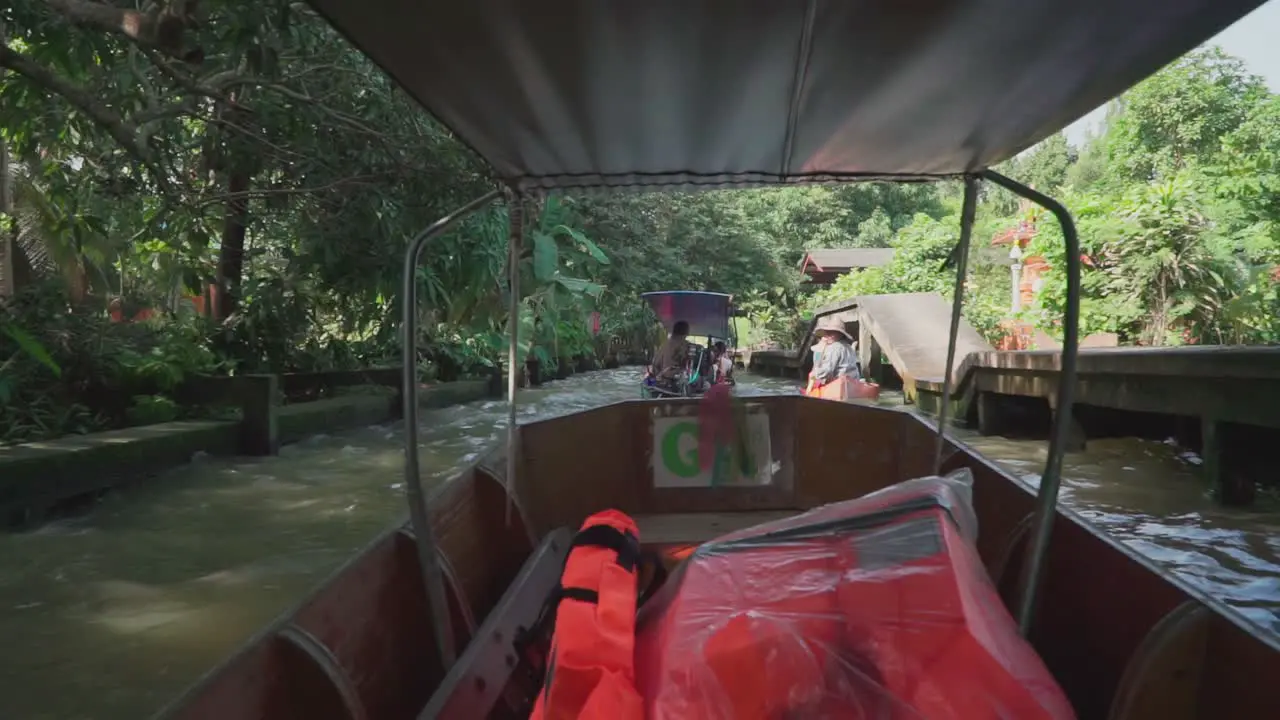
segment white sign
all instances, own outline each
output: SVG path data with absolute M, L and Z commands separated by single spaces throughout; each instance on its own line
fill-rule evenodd
M 699 422 L 696 416 L 680 417 L 674 416 L 654 417 L 652 423 L 652 461 L 655 487 L 665 488 L 680 487 L 760 486 L 771 484 L 773 474 L 768 415 L 763 412 L 749 412 L 746 417 L 745 439 L 746 451 L 745 464 L 739 454 L 726 447 L 720 449 L 716 459 L 704 469 L 699 456 Z

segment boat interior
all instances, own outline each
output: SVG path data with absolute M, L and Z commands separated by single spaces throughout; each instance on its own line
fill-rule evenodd
M 528 717 L 528 701 L 541 679 L 530 677 L 515 640 L 534 623 L 544 600 L 558 582 L 572 532 L 592 513 L 609 506 L 634 515 L 642 543 L 677 563 L 693 546 L 730 532 L 933 473 L 936 430 L 927 420 L 903 411 L 800 397 L 750 398 L 750 410 L 767 418 L 768 471 L 760 484 L 713 487 L 658 487 L 656 427 L 693 416 L 697 400 L 632 401 L 520 426 L 516 475 L 508 484 L 502 450 L 495 451 L 433 491 L 431 511 L 459 656 L 452 668 L 441 667 L 412 530 L 402 524 L 376 540 L 299 607 L 204 679 L 165 716 L 175 718 L 306 718 L 315 719 Z M 1081 718 L 1193 718 L 1258 717 L 1256 709 L 1280 707 L 1280 655 L 1273 641 L 1253 633 L 1236 614 L 1154 569 L 1136 553 L 1103 536 L 1069 511 L 1059 510 L 1030 640 Z M 1011 608 L 1035 506 L 1035 492 L 955 441 L 948 439 L 941 471 L 971 470 L 978 527 L 977 550 L 1001 596 Z

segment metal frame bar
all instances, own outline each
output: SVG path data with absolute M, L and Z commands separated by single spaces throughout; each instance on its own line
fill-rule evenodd
M 525 196 L 509 190 L 506 195 L 509 221 L 508 256 L 507 266 L 509 295 L 508 344 L 508 376 L 507 380 L 508 416 L 504 486 L 508 502 L 504 511 L 504 522 L 510 526 L 514 482 L 516 473 L 519 435 L 517 424 L 517 410 L 518 374 L 525 363 L 519 356 L 519 336 L 521 303 L 520 282 L 520 261 L 523 248 Z
M 426 243 L 503 194 L 501 190 L 494 190 L 470 202 L 426 228 L 409 243 L 404 256 L 402 295 L 402 392 L 405 452 L 404 481 L 409 511 L 425 586 L 431 608 L 433 625 L 439 652 L 445 668 L 451 667 L 457 657 L 435 534 L 430 522 L 426 494 L 421 487 L 417 438 L 418 416 L 417 345 L 417 293 L 416 271 Z
M 1041 476 L 1031 534 L 1031 542 L 1024 559 L 1020 578 L 1017 611 L 1020 632 L 1026 637 L 1032 627 L 1038 593 L 1043 580 L 1060 487 L 1063 459 L 1072 420 L 1072 408 L 1076 391 L 1079 313 L 1081 284 L 1081 266 L 1078 234 L 1070 213 L 1060 202 L 990 169 L 982 173 L 983 178 L 1043 207 L 1055 216 L 1062 229 L 1066 256 L 1067 300 L 1063 318 L 1063 346 L 1061 356 L 1060 378 L 1045 468 Z
M 1061 482 L 1061 472 L 1075 395 L 1078 337 L 1080 278 L 1079 238 L 1069 211 L 1055 200 L 992 170 L 987 170 L 976 176 L 966 176 L 961 221 L 961 234 L 956 257 L 957 272 L 935 461 L 935 473 L 940 465 L 950 399 L 953 368 L 974 218 L 979 178 L 986 179 L 1051 211 L 1062 227 L 1066 252 L 1067 302 L 1063 320 L 1064 334 L 1059 388 L 1045 469 L 1039 486 L 1030 547 L 1023 564 L 1017 612 L 1020 630 L 1025 637 L 1033 623 L 1035 604 L 1043 576 Z M 417 352 L 417 267 L 426 243 L 504 193 L 496 189 L 468 203 L 424 230 L 411 241 L 405 252 L 402 297 L 403 328 L 402 367 L 406 494 L 439 652 L 445 667 L 452 667 L 457 655 L 444 588 L 437 541 L 429 518 L 427 498 L 420 484 L 417 438 L 418 413 Z M 518 386 L 519 262 L 523 236 L 523 197 L 509 190 L 505 192 L 511 222 L 508 262 L 510 301 L 508 364 L 508 388 L 507 487 L 509 495 L 515 470 L 518 438 L 516 396 Z
M 953 370 L 967 276 L 967 266 L 976 211 L 978 188 L 978 177 L 966 176 L 964 182 L 964 191 L 961 218 L 960 236 L 955 252 L 956 275 L 942 393 L 938 416 L 938 422 L 933 471 L 935 475 L 940 473 L 953 385 Z

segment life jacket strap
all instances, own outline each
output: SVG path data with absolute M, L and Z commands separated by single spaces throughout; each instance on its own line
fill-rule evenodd
M 572 540 L 570 548 L 588 546 L 610 549 L 617 553 L 619 566 L 628 572 L 636 572 L 641 564 L 647 563 L 652 564 L 654 571 L 651 582 L 639 599 L 637 607 L 642 606 L 665 580 L 667 573 L 660 557 L 653 553 L 642 553 L 638 539 L 633 533 L 620 531 L 608 525 L 593 525 L 578 532 Z M 554 634 L 555 618 L 560 602 L 565 599 L 594 604 L 599 602 L 598 592 L 585 588 L 567 587 L 558 584 L 548 595 L 536 621 L 526 634 L 528 638 L 549 638 Z
M 578 532 L 574 537 L 571 544 L 571 548 L 589 546 L 614 550 L 618 555 L 617 564 L 628 572 L 635 572 L 639 562 L 640 554 L 640 547 L 638 538 L 630 532 L 624 532 L 607 525 L 593 525 Z

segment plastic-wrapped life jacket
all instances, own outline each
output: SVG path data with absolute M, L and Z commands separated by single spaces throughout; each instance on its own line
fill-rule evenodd
M 588 517 L 573 540 L 554 599 L 559 600 L 544 683 L 530 716 L 531 720 L 593 720 L 640 720 L 644 716 L 643 701 L 635 687 L 634 672 L 635 627 L 640 550 L 638 529 L 633 519 L 618 510 L 607 510 Z
M 842 720 L 967 720 L 995 718 L 1026 720 L 1075 720 L 1067 697 L 1005 609 L 976 549 L 977 519 L 972 504 L 972 478 L 967 468 L 949 477 L 917 478 L 859 498 L 815 508 L 803 514 L 735 532 L 697 548 L 638 615 L 636 635 L 635 681 L 651 720 L 697 720 L 815 718 Z

